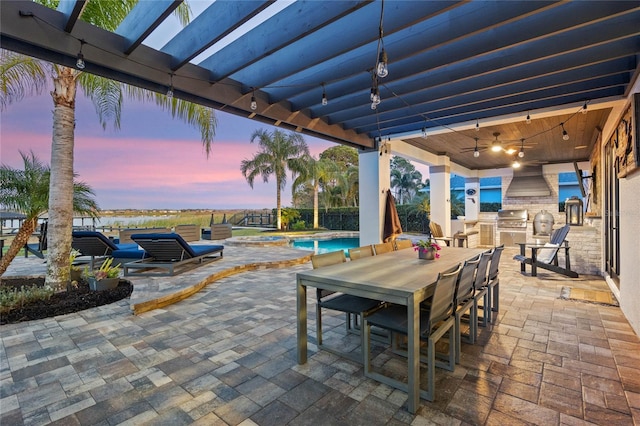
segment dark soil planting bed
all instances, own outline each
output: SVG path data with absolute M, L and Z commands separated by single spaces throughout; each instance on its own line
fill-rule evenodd
M 46 318 L 80 311 L 112 303 L 129 297 L 132 292 L 133 287 L 130 281 L 121 279 L 117 288 L 111 290 L 95 291 L 90 291 L 88 283 L 80 282 L 77 288 L 72 288 L 67 291 L 52 295 L 49 300 L 35 301 L 5 313 L 0 313 L 0 321 L 1 325 Z M 19 288 L 23 286 L 44 285 L 44 278 L 3 278 L 0 282 L 0 288 Z

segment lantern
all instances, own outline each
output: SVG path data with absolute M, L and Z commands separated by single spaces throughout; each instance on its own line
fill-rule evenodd
M 573 225 L 582 226 L 584 220 L 583 205 L 583 201 L 576 196 L 572 196 L 571 198 L 565 200 L 565 204 L 566 224 Z

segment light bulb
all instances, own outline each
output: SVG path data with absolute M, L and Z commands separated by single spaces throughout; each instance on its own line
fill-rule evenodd
M 323 91 L 322 101 L 322 105 L 325 106 L 328 104 L 328 100 L 325 93 Z
M 587 103 L 585 102 L 582 108 L 581 113 L 583 114 L 587 114 Z
M 381 102 L 379 91 L 376 87 L 374 90 L 373 88 L 372 103 L 373 103 L 377 105 Z
M 518 154 L 518 157 L 523 158 L 525 155 L 524 151 L 521 149 Z
M 475 148 L 473 155 L 476 158 L 478 158 L 480 155 L 479 151 L 476 149 Z
M 527 114 L 526 120 L 526 124 L 531 124 L 531 118 L 529 114 Z
M 516 160 L 512 163 L 512 167 L 514 168 L 518 168 L 520 167 L 520 163 Z
M 563 137 L 562 135 L 563 140 L 567 141 L 568 139 L 569 141 L 569 136 L 566 130 L 563 130 Z
M 427 137 L 427 132 L 426 127 L 423 127 L 422 130 L 422 137 L 426 139 Z
M 174 95 L 173 88 L 171 85 L 168 89 L 166 94 L 167 98 L 171 99 Z
M 82 53 L 80 51 L 77 56 L 77 58 L 76 67 L 81 70 L 83 70 L 85 67 L 84 57 Z
M 383 78 L 387 76 L 388 74 L 388 58 L 385 50 L 383 48 L 380 53 L 376 72 L 378 76 L 379 77 Z
M 498 152 L 502 150 L 502 148 L 499 142 L 494 141 L 492 144 L 491 149 L 494 152 Z
M 371 108 L 372 110 L 376 110 L 377 108 L 377 103 L 373 102 L 371 104 Z
M 478 120 L 477 120 L 475 128 L 476 131 L 479 131 L 480 129 L 479 123 Z
M 257 102 L 255 96 L 252 96 L 251 99 L 250 108 L 255 111 L 257 108 Z

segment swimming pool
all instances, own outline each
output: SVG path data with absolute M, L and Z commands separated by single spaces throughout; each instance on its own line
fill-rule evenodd
M 294 239 L 291 244 L 294 248 L 314 251 L 316 253 L 325 253 L 342 250 L 347 254 L 349 248 L 359 247 L 359 237 L 334 237 L 332 238 L 314 238 Z

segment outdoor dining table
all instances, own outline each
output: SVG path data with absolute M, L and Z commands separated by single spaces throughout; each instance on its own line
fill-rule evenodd
M 408 320 L 408 410 L 413 414 L 418 408 L 420 395 L 419 352 L 420 341 L 419 336 L 419 323 L 420 303 L 433 293 L 432 285 L 437 281 L 438 273 L 444 271 L 478 255 L 487 249 L 442 247 L 440 258 L 433 260 L 421 260 L 413 249 L 405 249 L 311 270 L 297 274 L 297 358 L 299 364 L 305 364 L 307 360 L 307 286 L 315 287 L 407 306 Z

